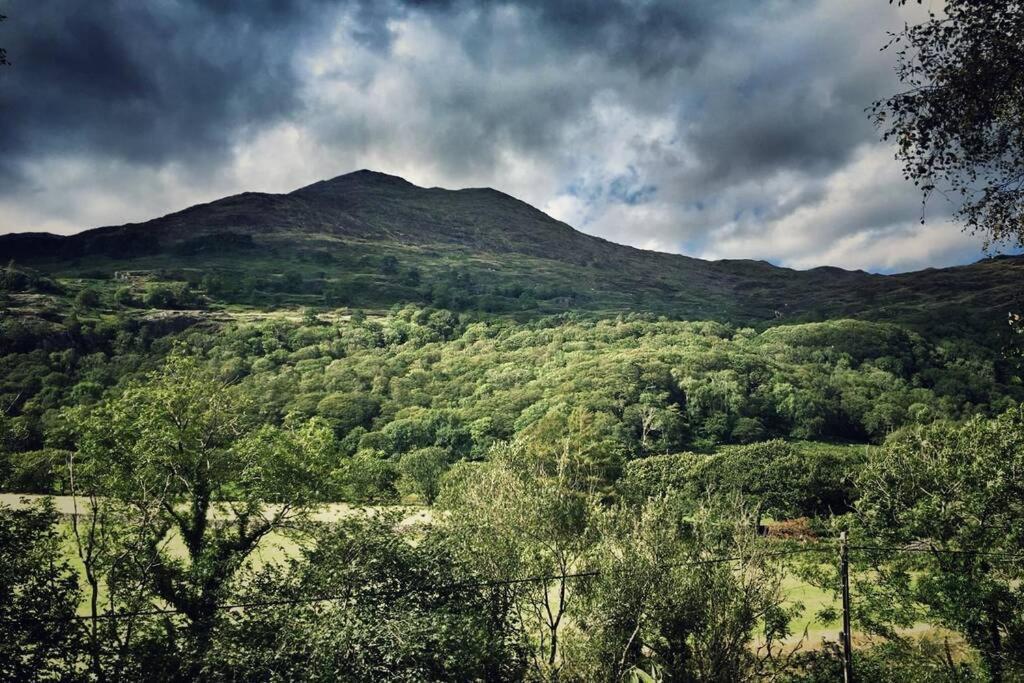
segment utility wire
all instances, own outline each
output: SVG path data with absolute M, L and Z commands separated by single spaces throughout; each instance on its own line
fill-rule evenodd
M 332 594 L 241 603 L 215 605 L 216 610 L 229 610 L 347 600 L 355 596 L 386 597 L 397 597 L 412 593 L 443 593 L 479 587 L 495 587 L 537 582 L 581 578 L 597 576 L 599 571 L 550 576 L 534 576 L 515 579 L 466 582 L 460 582 L 432 588 L 413 588 L 372 591 L 347 592 L 343 594 Z M 97 614 L 96 619 L 120 619 L 141 616 L 150 616 L 170 614 L 183 614 L 183 610 L 176 608 L 155 608 L 151 610 Z M 76 615 L 72 618 L 82 620 L 92 620 L 92 615 Z
M 347 600 L 357 596 L 368 597 L 400 597 L 413 593 L 430 593 L 441 594 L 470 589 L 485 588 L 597 577 L 602 574 L 599 570 L 584 572 L 524 577 L 514 579 L 458 582 L 433 588 L 411 588 L 387 591 L 349 591 L 343 594 L 328 594 L 302 597 L 215 605 L 215 609 L 221 611 L 328 602 Z M 719 564 L 761 558 L 783 557 L 814 552 L 832 552 L 837 549 L 829 545 L 824 545 L 764 553 L 711 558 L 663 564 L 659 568 L 666 569 Z M 949 550 L 920 547 L 873 546 L 851 546 L 850 551 L 862 551 L 931 553 L 1001 557 L 1024 561 L 1024 554 L 1003 553 L 969 550 Z M 94 615 L 75 615 L 61 620 L 77 620 L 90 621 L 94 619 L 113 620 L 128 619 L 140 617 L 185 614 L 184 610 L 170 607 L 128 612 L 111 612 Z
M 515 585 L 560 580 L 600 577 L 601 571 L 594 570 L 585 572 L 525 577 L 513 579 L 459 582 L 433 588 L 412 588 L 388 591 L 361 591 L 357 593 L 332 594 L 251 602 L 215 605 L 216 610 L 232 610 L 347 600 L 355 595 L 373 597 L 399 597 L 411 593 L 448 593 L 461 590 Z M 833 550 L 827 547 L 806 547 L 767 553 L 754 553 L 749 555 L 710 558 L 659 565 L 662 569 L 719 564 L 760 558 L 788 556 L 810 552 L 825 552 Z M 185 610 L 170 607 L 128 612 L 111 612 L 95 615 L 96 619 L 126 619 L 138 617 L 183 614 Z M 95 618 L 91 615 L 74 615 L 71 619 L 90 621 Z

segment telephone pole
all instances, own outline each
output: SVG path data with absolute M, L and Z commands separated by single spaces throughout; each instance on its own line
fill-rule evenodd
M 840 536 L 840 575 L 842 586 L 842 608 L 843 612 L 842 621 L 842 631 L 841 635 L 843 648 L 843 677 L 844 683 L 853 683 L 852 643 L 851 630 L 851 617 L 849 579 L 849 563 L 847 534 L 844 530 Z

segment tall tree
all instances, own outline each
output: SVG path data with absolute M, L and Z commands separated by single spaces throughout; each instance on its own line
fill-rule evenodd
M 644 680 L 638 672 L 655 672 L 662 681 L 740 681 L 767 679 L 772 659 L 780 653 L 779 641 L 789 635 L 788 623 L 797 610 L 783 606 L 782 569 L 767 558 L 764 540 L 757 537 L 751 520 L 744 512 L 738 498 L 726 496 L 713 508 L 710 503 L 694 512 L 688 502 L 675 494 L 650 498 L 638 507 L 619 506 L 603 509 L 596 517 L 601 536 L 594 553 L 594 565 L 599 574 L 585 594 L 582 609 L 573 617 L 584 637 L 580 647 L 581 680 Z M 753 648 L 753 637 L 760 628 L 761 647 Z M 734 563 L 717 561 L 728 556 L 741 558 Z
M 218 612 L 232 578 L 265 536 L 302 520 L 316 503 L 326 497 L 324 482 L 333 463 L 333 433 L 327 425 L 314 421 L 296 426 L 255 428 L 250 401 L 234 386 L 228 385 L 194 359 L 177 353 L 145 383 L 131 387 L 79 420 L 79 458 L 103 474 L 94 478 L 99 494 L 129 510 L 129 522 L 144 541 L 146 554 L 157 559 L 148 567 L 152 595 L 185 615 L 191 677 L 200 677 L 205 654 L 209 650 Z M 184 552 L 173 551 L 175 537 L 180 539 Z
M 883 131 L 883 139 L 896 141 L 896 157 L 904 163 L 904 175 L 923 190 L 925 199 L 937 191 L 961 203 L 957 213 L 970 231 L 984 235 L 987 247 L 1001 243 L 1024 247 L 1024 48 L 1024 4 L 1018 0 L 947 0 L 942 15 L 929 12 L 927 19 L 894 35 L 890 45 L 896 49 L 897 73 L 905 89 L 871 105 L 872 116 Z M 890 0 L 904 6 L 908 0 Z
M 527 632 L 537 634 L 531 664 L 534 675 L 542 679 L 557 680 L 563 663 L 562 638 L 569 620 L 567 615 L 579 596 L 581 583 L 571 575 L 586 571 L 585 557 L 595 541 L 594 528 L 590 521 L 593 493 L 585 487 L 592 483 L 571 452 L 556 455 L 553 460 L 540 459 L 521 442 L 496 445 L 487 463 L 462 463 L 447 477 L 441 499 L 456 556 L 475 566 L 483 579 L 506 584 L 503 591 L 492 598 L 493 622 L 503 623 L 509 610 L 514 611 Z M 523 580 L 537 577 L 551 577 L 550 581 Z

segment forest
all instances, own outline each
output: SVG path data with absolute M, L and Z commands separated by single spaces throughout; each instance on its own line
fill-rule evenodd
M 0 458 L 2 585 L 0 675 L 9 680 L 517 680 L 833 681 L 841 677 L 843 655 L 837 626 L 839 533 L 849 533 L 854 667 L 863 680 L 1014 680 L 1024 672 L 1024 596 L 1019 549 L 1024 538 L 1024 423 L 1019 320 L 993 338 L 938 337 L 889 322 L 847 319 L 753 327 L 723 322 L 688 322 L 648 313 L 509 316 L 398 303 L 389 310 L 216 304 L 215 292 L 183 282 L 128 283 L 50 277 L 12 264 L 3 271 L 7 311 L 0 332 Z M 167 296 L 218 309 L 217 318 L 161 319 Z

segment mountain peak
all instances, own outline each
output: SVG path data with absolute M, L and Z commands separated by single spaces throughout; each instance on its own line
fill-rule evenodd
M 294 191 L 290 194 L 299 195 L 329 191 L 346 190 L 359 187 L 373 187 L 412 188 L 416 186 L 401 177 L 367 169 L 361 169 L 356 171 L 340 175 L 330 179 L 322 180 Z

